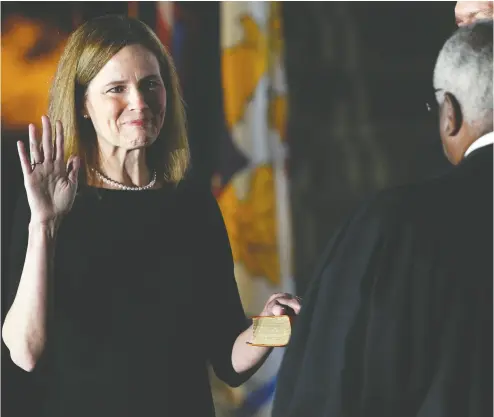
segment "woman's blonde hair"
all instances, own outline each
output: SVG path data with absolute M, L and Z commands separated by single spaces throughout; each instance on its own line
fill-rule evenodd
M 90 20 L 78 28 L 69 38 L 59 63 L 50 92 L 48 114 L 53 123 L 57 120 L 61 120 L 65 135 L 65 156 L 76 155 L 80 157 L 86 176 L 83 180 L 90 181 L 94 180 L 91 168 L 97 168 L 99 156 L 95 131 L 90 120 L 84 119 L 83 114 L 85 96 L 88 85 L 108 61 L 125 46 L 137 44 L 141 45 L 153 53 L 159 62 L 160 70 L 166 91 L 166 113 L 163 127 L 157 139 L 147 150 L 147 161 L 150 167 L 156 170 L 159 177 L 176 184 L 183 178 L 188 167 L 190 158 L 185 115 L 178 78 L 172 58 L 152 30 L 141 21 L 123 16 L 107 15 Z

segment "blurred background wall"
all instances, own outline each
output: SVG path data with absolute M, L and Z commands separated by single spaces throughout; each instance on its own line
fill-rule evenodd
M 37 123 L 46 110 L 49 86 L 61 51 L 69 33 L 86 19 L 108 13 L 128 14 L 141 19 L 152 27 L 173 53 L 180 75 L 187 109 L 193 164 L 192 179 L 216 192 L 224 214 L 240 269 L 270 278 L 272 262 L 289 263 L 272 274 L 293 281 L 292 289 L 302 296 L 315 269 L 318 256 L 339 224 L 361 200 L 380 189 L 418 180 L 448 169 L 440 144 L 435 120 L 426 112 L 426 102 L 432 100 L 432 70 L 437 53 L 447 36 L 455 29 L 454 2 L 285 2 L 277 3 L 275 19 L 273 9 L 253 4 L 252 20 L 228 21 L 225 2 L 2 2 L 1 110 L 2 208 L 2 277 L 8 266 L 9 229 L 17 191 L 23 185 L 14 142 L 27 139 L 27 123 Z M 238 122 L 247 125 L 246 120 L 254 115 L 254 102 L 259 98 L 261 107 L 269 112 L 267 132 L 275 131 L 281 150 L 273 166 L 248 154 L 237 125 L 229 123 L 231 112 L 230 92 L 238 87 L 247 104 Z M 262 101 L 262 92 L 253 94 L 247 87 L 252 73 L 237 71 L 237 78 L 224 77 L 231 67 L 259 69 L 268 52 L 258 52 L 261 45 L 278 53 L 275 58 L 283 73 L 282 90 L 286 93 L 279 101 L 273 93 L 280 84 L 256 84 L 251 88 L 266 88 L 267 102 Z M 20 401 L 16 386 L 4 378 L 2 411 L 6 417 L 35 415 L 21 407 L 33 407 L 33 402 Z M 247 177 L 260 188 L 250 203 L 242 205 L 227 187 L 232 178 L 244 169 L 249 169 Z M 256 415 L 256 401 L 269 401 L 273 385 L 263 385 L 251 399 L 251 408 L 244 406 L 242 415 Z M 252 390 L 222 390 L 224 402 L 238 408 Z M 238 50 L 228 49 L 227 26 L 240 24 L 242 32 Z M 264 289 L 287 288 L 275 279 L 261 281 Z M 260 287 L 245 288 L 240 280 L 242 293 L 255 297 Z M 280 196 L 286 199 L 284 213 L 275 210 Z M 281 183 L 288 193 L 268 196 Z M 258 255 L 262 250 L 279 252 L 275 255 Z M 282 214 L 287 217 L 283 223 L 273 219 Z M 3 344 L 3 362 L 9 365 Z M 279 247 L 284 247 L 286 257 L 280 255 Z M 250 269 L 248 259 L 258 262 Z M 258 141 L 264 138 L 249 131 Z M 19 380 L 26 377 L 18 373 Z
M 286 60 L 290 107 L 287 130 L 290 153 L 290 182 L 294 232 L 296 283 L 302 292 L 306 287 L 318 255 L 339 223 L 360 200 L 376 190 L 405 183 L 439 173 L 448 168 L 437 134 L 437 121 L 426 112 L 425 102 L 432 100 L 432 72 L 435 60 L 445 38 L 455 30 L 454 2 L 313 2 L 284 4 Z

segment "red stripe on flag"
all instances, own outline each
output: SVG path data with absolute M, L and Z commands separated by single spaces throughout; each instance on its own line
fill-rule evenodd
M 128 13 L 129 17 L 134 18 L 138 18 L 139 12 L 139 6 L 137 1 L 129 1 L 128 4 Z
M 174 2 L 170 1 L 160 1 L 156 3 L 156 33 L 159 38 L 168 50 L 171 50 L 172 44 L 172 33 L 173 29 L 174 13 L 175 7 Z

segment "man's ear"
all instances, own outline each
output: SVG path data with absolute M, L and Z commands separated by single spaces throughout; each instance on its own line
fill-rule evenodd
M 457 135 L 460 130 L 463 123 L 463 117 L 462 113 L 461 108 L 458 101 L 455 96 L 448 92 L 444 93 L 444 100 L 441 113 L 441 122 L 443 130 L 448 136 L 452 137 Z

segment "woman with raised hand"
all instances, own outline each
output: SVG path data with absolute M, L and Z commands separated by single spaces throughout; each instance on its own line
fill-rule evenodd
M 231 385 L 239 385 L 252 375 L 270 353 L 269 348 L 248 346 L 251 330 L 242 309 L 233 271 L 232 256 L 223 220 L 215 200 L 208 190 L 198 189 L 185 179 L 189 158 L 184 109 L 172 60 L 153 32 L 140 21 L 118 16 L 104 16 L 85 23 L 71 35 L 59 63 L 50 94 L 49 117 L 44 117 L 41 144 L 33 125 L 29 126 L 30 153 L 19 143 L 19 153 L 26 191 L 20 200 L 13 229 L 10 272 L 11 304 L 3 326 L 3 338 L 15 363 L 30 374 L 44 394 L 38 417 L 215 416 L 207 372 L 209 362 L 218 376 Z M 289 308 L 298 313 L 301 304 L 289 294 L 276 294 L 269 299 L 261 315 L 279 315 Z

